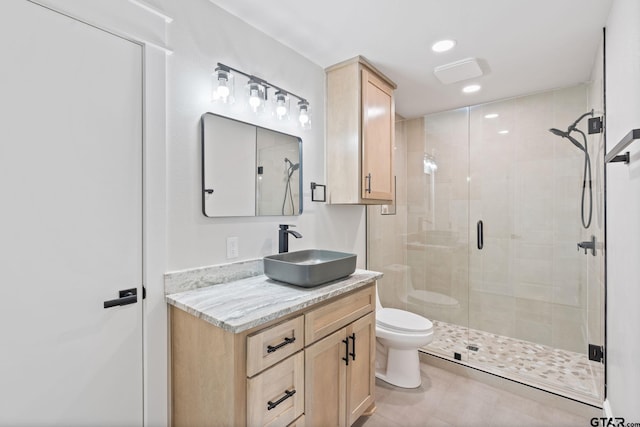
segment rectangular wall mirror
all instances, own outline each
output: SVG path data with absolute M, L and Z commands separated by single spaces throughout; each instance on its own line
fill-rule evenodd
M 300 215 L 302 211 L 302 140 L 297 137 L 211 113 L 204 113 L 201 119 L 202 141 L 202 174 L 203 214 L 208 217 L 265 216 L 285 216 Z

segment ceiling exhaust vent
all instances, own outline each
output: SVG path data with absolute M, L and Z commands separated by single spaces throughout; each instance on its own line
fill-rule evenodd
M 483 72 L 475 58 L 469 58 L 436 67 L 434 71 L 435 76 L 444 84 L 450 84 L 478 77 L 482 76 Z

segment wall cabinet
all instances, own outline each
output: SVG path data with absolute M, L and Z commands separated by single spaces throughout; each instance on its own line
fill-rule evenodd
M 349 426 L 374 405 L 375 375 L 374 357 L 375 345 L 375 282 L 357 290 L 272 321 L 262 326 L 240 333 L 228 332 L 171 305 L 172 426 L 243 426 Z
M 395 133 L 395 113 L 394 92 L 396 85 L 361 56 L 326 69 L 327 79 L 327 118 L 326 122 L 327 138 L 327 202 L 334 204 L 388 204 L 392 202 L 394 190 L 393 151 Z

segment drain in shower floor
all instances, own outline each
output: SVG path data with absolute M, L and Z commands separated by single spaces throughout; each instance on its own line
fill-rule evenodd
M 466 348 L 469 350 L 477 352 L 479 349 L 479 347 L 474 345 L 468 345 Z

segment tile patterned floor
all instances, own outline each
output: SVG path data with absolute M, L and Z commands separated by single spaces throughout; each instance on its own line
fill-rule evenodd
M 427 353 L 453 360 L 455 351 L 462 355 L 461 363 L 485 371 L 596 406 L 602 406 L 604 364 L 590 361 L 586 355 L 476 330 L 440 321 L 433 321 L 436 334 L 432 343 L 422 349 Z M 477 347 L 478 351 L 471 351 L 466 348 L 470 344 Z
M 467 426 L 480 427 L 505 427 L 524 426 L 528 427 L 545 426 L 590 426 L 589 421 L 598 410 L 586 410 L 580 415 L 555 408 L 460 375 L 423 363 L 421 367 L 422 385 L 416 389 L 404 389 L 395 387 L 376 379 L 376 410 L 372 416 L 364 416 L 357 420 L 353 427 L 463 427 Z

